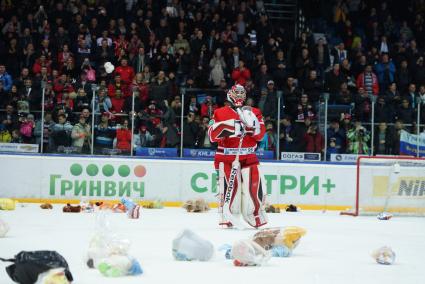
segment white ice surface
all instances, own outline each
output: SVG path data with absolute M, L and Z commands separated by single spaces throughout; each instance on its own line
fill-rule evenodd
M 131 240 L 131 253 L 139 260 L 144 271 L 144 275 L 121 278 L 104 278 L 97 271 L 86 267 L 84 260 L 90 238 L 94 231 L 94 214 L 66 214 L 61 212 L 62 205 L 55 205 L 52 211 L 39 209 L 38 205 L 32 204 L 24 207 L 18 206 L 15 211 L 0 211 L 0 217 L 8 223 L 11 228 L 6 238 L 0 239 L 0 257 L 8 258 L 23 250 L 56 250 L 67 259 L 76 284 L 141 283 L 147 284 L 152 283 L 234 283 L 238 284 L 253 283 L 327 283 L 362 283 L 389 283 L 418 284 L 425 283 L 425 218 L 404 217 L 394 218 L 388 221 L 380 221 L 373 217 L 360 217 L 340 216 L 335 212 L 309 212 L 270 214 L 270 226 L 283 226 L 294 225 L 306 228 L 307 233 L 291 258 L 272 258 L 266 267 L 235 267 L 219 251 L 210 262 L 178 262 L 173 260 L 171 252 L 172 239 L 184 228 L 189 228 L 204 237 L 212 241 L 216 248 L 223 244 L 252 236 L 256 230 L 241 231 L 220 229 L 217 225 L 217 215 L 215 210 L 204 214 L 190 214 L 179 208 L 170 208 L 159 210 L 142 210 L 140 220 L 128 220 L 124 214 L 110 214 L 111 224 L 118 234 Z M 385 245 L 391 246 L 397 255 L 395 264 L 388 266 L 378 264 L 369 256 L 373 250 Z M 7 264 L 0 262 L 0 284 L 13 283 L 6 274 L 4 269 Z

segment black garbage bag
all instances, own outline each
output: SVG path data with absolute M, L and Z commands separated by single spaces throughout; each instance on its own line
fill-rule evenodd
M 64 268 L 65 275 L 67 279 L 71 282 L 73 278 L 68 265 L 64 257 L 55 251 L 22 251 L 16 255 L 14 259 L 6 259 L 0 258 L 1 261 L 11 262 L 15 263 L 6 267 L 6 271 L 12 280 L 17 283 L 24 284 L 34 284 L 37 280 L 39 274 L 43 273 L 51 269 L 58 268 Z

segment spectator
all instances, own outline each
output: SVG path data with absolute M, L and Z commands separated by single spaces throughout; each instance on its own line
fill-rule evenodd
M 58 117 L 58 123 L 57 123 L 52 126 L 51 133 L 52 140 L 54 147 L 54 151 L 57 151 L 59 147 L 67 147 L 71 146 L 71 132 L 73 128 L 73 127 L 66 119 L 66 118 L 65 114 L 59 114 Z
M 370 121 L 370 119 L 372 108 L 372 103 L 368 94 L 366 93 L 364 88 L 360 87 L 359 89 L 358 87 L 358 92 L 355 96 L 355 114 L 357 119 L 362 122 L 366 122 Z
M 206 148 L 208 149 L 213 147 L 213 145 L 210 140 L 208 135 L 208 131 L 210 118 L 208 117 L 202 117 L 202 120 L 199 126 L 198 137 L 199 144 L 199 148 Z
M 379 94 L 379 85 L 378 78 L 372 71 L 372 66 L 368 64 L 365 68 L 364 72 L 358 75 L 356 83 L 358 89 L 359 88 L 363 88 L 369 96 L 370 95 L 375 95 L 375 96 Z
M 354 127 L 348 131 L 347 135 L 348 143 L 348 147 L 347 152 L 351 154 L 366 155 L 370 154 L 369 153 L 369 148 L 368 143 L 370 139 L 370 135 L 368 131 L 363 127 L 360 120 L 356 120 L 354 123 Z
M 280 146 L 280 151 L 283 152 L 298 152 L 303 150 L 300 147 L 302 140 L 301 134 L 299 130 L 293 123 L 292 125 L 292 121 L 291 117 L 286 115 L 282 120 L 281 123 L 281 128 L 279 140 Z
M 134 147 L 138 148 L 139 147 L 150 147 L 155 146 L 153 143 L 155 139 L 155 137 L 150 133 L 145 125 L 141 125 L 139 130 L 137 134 L 134 135 Z
M 296 75 L 301 84 L 305 83 L 304 82 L 308 77 L 309 71 L 313 69 L 314 69 L 314 65 L 313 61 L 310 56 L 309 51 L 307 48 L 303 48 L 300 55 L 296 59 L 295 65 Z
M 330 126 L 327 131 L 328 131 L 327 135 L 328 139 L 328 144 L 332 149 L 332 153 L 340 154 L 341 153 L 345 153 L 346 149 L 346 132 L 344 128 L 340 128 L 340 125 L 338 119 L 334 119 L 330 121 Z M 333 145 L 330 144 L 333 143 Z
M 270 80 L 267 84 L 267 89 L 263 92 L 262 90 L 259 106 L 262 111 L 263 116 L 268 120 L 273 119 L 277 119 L 278 98 L 277 95 L 274 84 L 274 81 Z
M 247 80 L 251 78 L 251 74 L 250 70 L 245 67 L 245 63 L 243 60 L 239 60 L 239 64 L 237 68 L 233 69 L 232 74 L 232 78 L 236 85 L 237 84 L 241 84 L 239 85 L 245 86 Z
M 375 130 L 374 147 L 374 154 L 377 155 L 391 155 L 392 151 L 392 145 L 391 143 L 393 142 L 391 138 L 392 134 L 387 125 L 388 124 L 384 122 L 380 122 L 376 131 Z
M 22 138 L 22 143 L 32 144 L 35 142 L 34 131 L 35 126 L 34 115 L 30 114 L 29 114 L 25 116 L 23 113 L 19 119 L 20 125 L 20 134 Z
M 211 59 L 209 65 L 211 69 L 210 74 L 210 82 L 211 80 L 213 86 L 216 87 L 220 84 L 221 80 L 223 80 L 225 77 L 226 64 L 220 48 L 217 48 L 214 55 Z
M 340 71 L 340 65 L 338 64 L 334 64 L 332 70 L 326 73 L 325 78 L 325 90 L 330 93 L 330 103 L 334 103 L 336 99 L 337 94 L 342 83 L 346 82 L 346 79 Z
M 185 85 L 189 72 L 190 74 L 190 69 L 191 65 L 190 58 L 187 51 L 186 52 L 184 48 L 179 48 L 177 51 L 175 60 L 176 66 L 176 82 L 177 86 L 181 86 Z
M 396 83 L 391 83 L 393 84 L 390 84 L 386 93 L 385 92 L 386 99 L 388 102 L 392 104 L 395 109 L 397 109 L 401 103 L 401 95 L 398 90 L 397 87 Z
M 287 65 L 288 65 L 287 61 L 284 55 L 284 51 L 280 49 L 277 52 L 276 58 L 273 62 L 271 66 L 272 72 L 274 79 L 277 83 L 277 87 L 281 89 L 288 75 L 288 69 Z
M 258 148 L 265 151 L 275 151 L 277 143 L 278 143 L 277 136 L 274 130 L 274 127 L 272 122 L 267 120 L 265 124 L 266 132 L 263 138 L 260 142 Z
M 316 70 L 310 70 L 308 78 L 304 81 L 303 86 L 304 91 L 308 96 L 311 102 L 314 103 L 318 102 L 320 98 L 320 96 L 323 91 L 323 86 L 322 81 L 318 79 Z
M 72 146 L 76 148 L 76 152 L 81 153 L 87 154 L 90 153 L 91 145 L 91 131 L 90 126 L 87 122 L 86 124 L 86 119 L 84 115 L 80 114 L 78 123 L 73 126 L 71 134 L 72 142 Z
M 266 64 L 262 64 L 260 67 L 260 70 L 256 75 L 255 85 L 259 90 L 267 88 L 268 82 L 273 81 L 272 79 L 273 79 L 271 75 L 268 72 L 268 68 Z
M 313 105 L 309 102 L 309 98 L 307 94 L 302 94 L 297 108 L 298 110 L 297 120 L 302 122 L 307 118 L 311 119 L 309 120 L 314 120 L 315 116 L 315 111 Z
M 125 89 L 127 87 L 128 89 L 129 84 L 132 83 L 133 79 L 135 75 L 133 67 L 129 66 L 128 63 L 128 59 L 126 58 L 122 58 L 120 62 L 121 65 L 116 68 L 115 73 L 116 75 L 120 75 L 120 77 L 123 83 Z
M 131 65 L 133 68 L 134 72 L 138 73 L 142 73 L 144 71 L 145 67 L 151 64 L 151 60 L 150 59 L 145 53 L 145 48 L 143 47 L 139 47 L 138 50 L 137 54 L 133 57 L 131 61 Z
M 305 151 L 305 152 L 316 153 L 322 153 L 324 149 L 324 138 L 322 134 L 318 131 L 317 126 L 316 124 L 311 124 L 304 135 Z
M 341 84 L 340 91 L 337 97 L 336 102 L 338 104 L 350 106 L 354 103 L 354 100 L 350 90 L 348 88 L 347 82 L 346 84 L 345 82 Z
M 41 119 L 36 121 L 35 125 L 34 134 L 34 135 L 36 139 L 35 143 L 39 145 L 41 144 L 41 131 L 43 131 L 43 153 L 45 152 L 50 153 L 53 149 L 52 144 L 52 140 L 51 135 L 52 129 L 55 124 L 52 118 L 52 114 L 48 112 L 46 112 L 44 116 L 44 122 L 42 127 L 42 124 Z
M 108 96 L 107 94 L 107 90 L 105 88 L 101 88 L 98 92 L 96 97 L 95 98 L 95 108 L 94 108 L 96 113 L 102 113 L 106 112 L 107 113 L 111 113 L 112 109 L 112 104 L 111 100 Z
M 131 129 L 129 129 L 129 122 L 126 118 L 121 125 L 117 125 L 115 143 L 115 148 L 119 150 L 124 154 L 128 154 L 131 150 L 131 144 L 132 136 Z
M 113 127 L 109 125 L 109 123 L 110 113 L 104 111 L 101 115 L 100 123 L 94 127 L 94 149 L 95 153 L 99 153 L 104 154 L 104 149 L 112 149 L 113 145 L 113 143 L 116 133 L 116 129 Z
M 0 143 L 10 143 L 12 139 L 11 133 L 6 129 L 4 124 L 1 123 L 0 126 Z
M 319 73 L 319 78 L 324 78 L 324 73 L 326 69 L 330 66 L 330 58 L 329 49 L 323 38 L 319 38 L 319 39 L 313 50 L 313 61 Z
M 403 121 L 399 119 L 398 118 L 395 122 L 394 127 L 394 131 L 392 131 L 391 135 L 391 139 L 389 140 L 391 144 L 392 148 L 391 154 L 394 155 L 399 155 L 400 153 L 400 141 L 401 131 L 406 131 Z
M 417 102 L 416 101 L 418 97 L 418 95 L 416 91 L 416 85 L 412 83 L 413 84 L 409 84 L 407 91 L 404 97 L 404 98 L 408 99 L 408 100 L 414 110 L 416 107 Z
M 375 66 L 375 70 L 378 78 L 380 89 L 381 90 L 386 90 L 390 84 L 394 82 L 395 80 L 395 76 L 396 68 L 394 64 L 389 59 L 389 55 L 384 53 L 381 57 L 381 61 L 377 64 Z
M 198 137 L 198 133 L 199 129 L 197 124 L 195 121 L 195 114 L 193 113 L 189 113 L 183 125 L 183 146 L 189 148 L 193 148 L 199 143 L 196 138 Z
M 6 68 L 4 64 L 0 63 L 0 82 L 2 86 L 2 88 L 5 92 L 9 92 L 11 88 L 13 83 L 11 75 L 10 75 L 6 72 Z
M 285 112 L 292 117 L 296 117 L 297 115 L 297 111 L 298 101 L 301 94 L 300 90 L 297 86 L 294 77 L 290 76 L 289 76 L 283 89 L 283 101 L 285 108 Z
M 401 104 L 397 109 L 395 118 L 400 120 L 404 123 L 410 125 L 411 127 L 415 121 L 416 123 L 416 118 L 414 109 L 412 108 L 411 107 L 408 99 L 404 98 L 404 100 L 403 98 Z
M 377 100 L 377 102 L 375 106 L 375 122 L 379 123 L 382 122 L 390 123 L 393 122 L 393 119 L 395 115 L 394 110 L 392 106 L 386 102 L 385 97 L 381 96 L 379 96 Z
M 207 96 L 203 104 L 201 104 L 200 115 L 203 117 L 207 117 L 212 118 L 215 110 L 217 109 L 217 104 L 213 103 L 212 98 L 211 96 Z

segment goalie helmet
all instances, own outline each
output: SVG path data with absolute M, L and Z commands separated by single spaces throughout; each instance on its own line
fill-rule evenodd
M 242 107 L 246 99 L 246 93 L 245 88 L 241 85 L 238 84 L 233 86 L 232 87 L 227 93 L 227 99 L 236 107 Z

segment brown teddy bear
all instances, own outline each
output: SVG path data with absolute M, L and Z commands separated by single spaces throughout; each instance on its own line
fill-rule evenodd
M 268 204 L 270 205 L 266 205 L 265 210 L 268 213 L 279 213 L 281 212 L 279 207 L 275 207 L 275 206 Z
M 67 205 L 63 207 L 63 212 L 66 213 L 77 213 L 81 212 L 81 207 L 80 205 L 74 206 L 73 206 L 68 203 Z
M 53 209 L 53 206 L 49 203 L 43 203 L 45 204 L 41 204 L 40 207 L 42 209 Z

